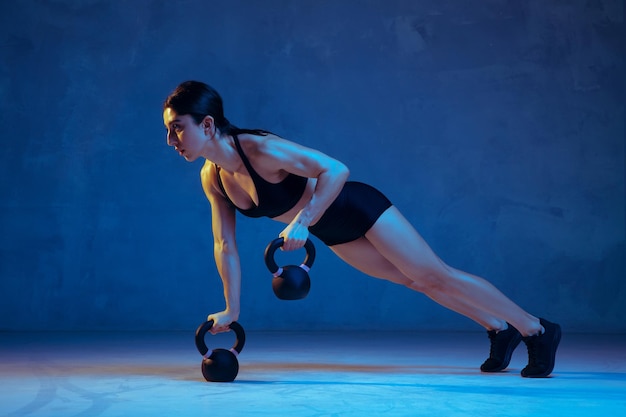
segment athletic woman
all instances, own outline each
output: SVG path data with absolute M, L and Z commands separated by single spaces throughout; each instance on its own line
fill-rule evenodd
M 212 88 L 202 82 L 188 81 L 178 86 L 164 102 L 163 117 L 167 132 L 167 143 L 189 162 L 202 158 L 206 160 L 200 174 L 204 192 L 211 205 L 215 260 L 223 285 L 226 308 L 207 317 L 214 322 L 212 333 L 227 331 L 230 323 L 239 318 L 241 271 L 235 235 L 236 212 L 251 217 L 267 217 L 287 225 L 278 236 L 284 238 L 283 250 L 294 250 L 303 246 L 310 233 L 320 239 L 341 259 L 365 274 L 393 282 L 425 294 L 438 303 L 477 322 L 486 329 L 491 343 L 490 357 L 479 368 L 484 372 L 499 372 L 507 367 L 514 349 L 522 340 L 527 344 L 529 363 L 520 373 L 525 377 L 546 377 L 553 371 L 556 351 L 561 337 L 560 326 L 526 312 L 486 280 L 451 267 L 441 260 L 400 212 L 381 192 L 366 184 L 348 181 L 349 170 L 343 163 L 319 151 L 299 145 L 264 130 L 239 129 L 225 118 L 221 96 Z

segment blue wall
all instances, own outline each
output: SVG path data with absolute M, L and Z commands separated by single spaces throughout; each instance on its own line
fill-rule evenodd
M 562 322 L 566 331 L 626 332 L 625 162 L 624 145 L 624 1 L 583 1 L 503 0 L 355 1 L 172 1 L 24 0 L 0 5 L 0 122 L 3 144 L 0 159 L 0 330 L 48 329 L 65 330 L 193 329 L 210 313 L 223 308 L 221 284 L 213 263 L 209 205 L 204 199 L 197 173 L 202 163 L 188 164 L 166 146 L 161 114 L 161 101 L 181 81 L 200 78 L 221 91 L 229 119 L 244 127 L 263 127 L 342 159 L 351 168 L 352 178 L 369 182 L 384 190 L 447 263 L 486 277 L 530 312 Z M 242 322 L 247 329 L 478 329 L 477 325 L 402 287 L 366 277 L 338 261 L 330 251 L 318 244 L 318 260 L 312 271 L 313 289 L 307 300 L 286 303 L 274 298 L 262 259 L 263 247 L 283 229 L 277 222 L 240 218 L 238 231 L 244 274 Z

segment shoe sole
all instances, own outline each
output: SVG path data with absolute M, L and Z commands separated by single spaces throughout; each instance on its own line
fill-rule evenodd
M 551 357 L 550 366 L 546 371 L 540 374 L 532 375 L 522 375 L 523 377 L 530 378 L 544 378 L 551 374 L 554 368 L 555 364 L 556 351 L 560 342 L 561 336 L 561 326 L 555 323 L 556 328 L 555 333 L 553 338 L 553 342 L 555 346 L 551 353 Z
M 502 363 L 499 367 L 488 370 L 481 369 L 481 372 L 490 373 L 499 372 L 507 368 L 509 364 L 512 357 L 513 352 L 522 340 L 522 336 L 518 332 L 512 342 L 509 346 L 505 354 L 505 357 Z

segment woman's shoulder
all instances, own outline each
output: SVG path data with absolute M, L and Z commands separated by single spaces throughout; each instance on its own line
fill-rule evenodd
M 201 183 L 204 192 L 207 198 L 211 201 L 215 201 L 215 198 L 220 201 L 229 201 L 220 186 L 220 183 L 218 178 L 219 172 L 219 166 L 207 159 L 200 171 Z
M 267 132 L 267 134 L 242 133 L 237 136 L 239 142 L 246 156 L 253 158 L 273 153 L 273 150 L 282 143 L 286 142 L 286 140 L 274 134 Z
M 216 164 L 206 159 L 200 171 L 200 176 L 202 185 L 206 193 L 207 191 L 213 190 L 217 190 L 217 179 L 216 174 L 217 168 Z
M 210 177 L 212 173 L 214 173 L 216 169 L 216 165 L 215 163 L 208 160 L 205 160 L 205 161 L 200 171 L 200 175 L 203 181 L 205 180 L 203 179 Z

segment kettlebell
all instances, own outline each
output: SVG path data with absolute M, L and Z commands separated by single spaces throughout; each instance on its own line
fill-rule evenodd
M 268 269 L 273 274 L 272 287 L 275 294 L 280 300 L 296 300 L 305 298 L 309 292 L 311 284 L 308 272 L 312 266 L 315 259 L 315 248 L 313 242 L 308 238 L 305 244 L 306 256 L 302 264 L 298 266 L 294 265 L 290 265 L 278 267 L 274 259 L 274 255 L 277 249 L 283 246 L 285 240 L 281 237 L 270 242 L 265 251 L 265 262 Z
M 204 378 L 210 382 L 233 382 L 238 373 L 239 367 L 237 356 L 241 351 L 245 343 L 245 333 L 243 328 L 238 322 L 232 322 L 229 327 L 235 332 L 236 338 L 234 346 L 230 349 L 214 349 L 209 356 L 208 349 L 204 339 L 206 334 L 212 327 L 214 323 L 212 319 L 198 326 L 195 336 L 195 343 L 198 350 L 203 357 L 201 367 Z

